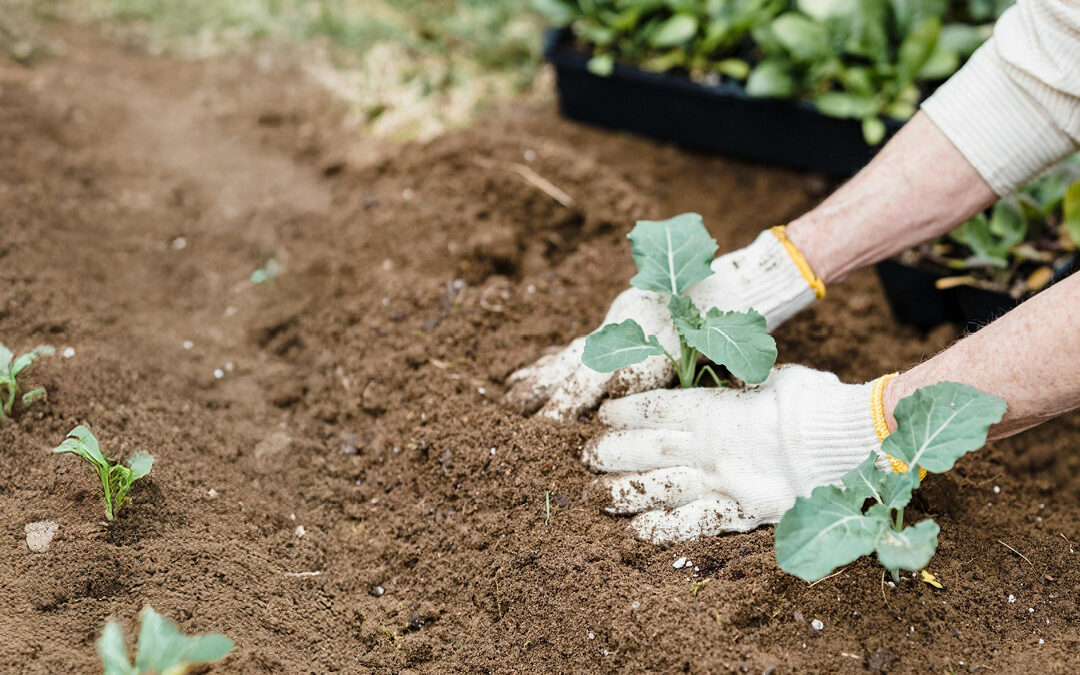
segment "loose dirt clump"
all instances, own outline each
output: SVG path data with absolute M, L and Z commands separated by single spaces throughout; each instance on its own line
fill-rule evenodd
M 74 29 L 59 29 L 67 51 L 34 67 L 0 66 L 0 339 L 18 350 L 45 342 L 76 351 L 34 367 L 50 399 L 0 428 L 0 507 L 7 539 L 0 551 L 0 670 L 47 673 L 95 670 L 94 641 L 110 616 L 132 628 L 143 603 L 178 621 L 185 632 L 222 631 L 239 647 L 219 669 L 226 672 L 308 672 L 390 670 L 862 671 L 1074 671 L 1080 651 L 1076 540 L 1080 533 L 1080 419 L 1074 415 L 978 452 L 920 492 L 914 511 L 939 517 L 942 544 L 932 567 L 944 590 L 911 580 L 885 588 L 873 562 L 865 559 L 812 586 L 781 573 L 773 560 L 771 528 L 662 549 L 635 541 L 622 520 L 603 514 L 579 452 L 598 427 L 591 414 L 564 426 L 525 417 L 497 403 L 509 373 L 592 328 L 632 273 L 625 235 L 635 219 L 698 210 L 723 250 L 736 247 L 811 206 L 814 180 L 569 125 L 549 107 L 500 107 L 472 130 L 379 153 L 343 121 L 342 110 L 286 63 L 264 72 L 245 60 L 190 64 L 122 51 Z M 893 322 L 873 273 L 861 272 L 777 332 L 781 359 L 837 371 L 845 381 L 862 381 L 911 364 L 949 344 L 950 332 L 922 336 Z M 48 453 L 76 423 L 90 423 L 113 456 L 146 449 L 157 462 L 116 522 L 106 525 L 96 479 L 77 459 Z M 59 525 L 47 551 L 28 550 L 25 526 L 46 519 Z M 256 285 L 248 277 L 273 259 L 277 276 Z

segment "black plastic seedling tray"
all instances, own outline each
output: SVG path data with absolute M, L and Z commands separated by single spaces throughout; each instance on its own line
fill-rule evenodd
M 956 273 L 937 269 L 928 265 L 910 266 L 891 259 L 877 264 L 877 271 L 895 317 L 898 321 L 912 325 L 925 331 L 947 322 L 962 324 L 969 333 L 977 330 L 1013 308 L 1031 295 L 1015 298 L 1008 294 L 971 286 L 959 286 L 940 291 L 936 286 L 937 280 Z M 1057 265 L 1051 283 L 1061 280 L 1080 268 L 1080 260 L 1073 258 Z
M 878 149 L 864 143 L 860 121 L 827 117 L 804 101 L 750 97 L 740 83 L 729 79 L 715 85 L 700 84 L 681 74 L 649 72 L 617 63 L 611 76 L 600 77 L 586 70 L 589 54 L 575 48 L 570 30 L 549 30 L 545 38 L 545 57 L 556 69 L 561 111 L 570 119 L 613 129 L 629 131 L 696 149 L 848 177 L 868 163 Z M 896 132 L 903 122 L 887 119 L 887 136 Z

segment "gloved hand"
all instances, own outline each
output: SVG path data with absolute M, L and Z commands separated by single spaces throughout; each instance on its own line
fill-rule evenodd
M 824 286 L 815 276 L 803 257 L 787 239 L 781 226 L 762 233 L 750 246 L 718 258 L 711 264 L 714 274 L 690 288 L 689 295 L 702 312 L 714 307 L 730 311 L 744 311 L 751 308 L 763 314 L 770 331 L 824 294 Z M 542 416 L 563 421 L 572 419 L 598 402 L 605 393 L 616 397 L 665 386 L 675 378 L 674 366 L 663 356 L 655 356 L 614 373 L 597 373 L 580 362 L 586 339 L 582 336 L 563 348 L 514 373 L 508 380 L 509 388 L 503 400 L 510 405 L 529 412 L 542 406 Z M 649 334 L 655 334 L 668 353 L 679 353 L 678 338 L 668 311 L 666 295 L 630 288 L 616 298 L 601 326 L 633 318 Z
M 778 521 L 799 496 L 808 496 L 815 486 L 839 483 L 842 476 L 866 459 L 871 450 L 880 452 L 881 439 L 888 435 L 880 395 L 889 375 L 869 384 L 842 384 L 834 374 L 788 364 L 774 369 L 764 384 L 746 389 L 699 388 L 684 390 L 657 390 L 604 402 L 598 418 L 611 428 L 588 443 L 582 460 L 596 470 L 621 473 L 600 479 L 612 495 L 611 513 L 636 515 L 630 524 L 640 538 L 657 544 L 729 532 L 743 532 Z M 890 466 L 884 456 L 878 466 Z

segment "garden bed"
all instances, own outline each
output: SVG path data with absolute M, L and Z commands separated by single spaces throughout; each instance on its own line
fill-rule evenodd
M 791 219 L 813 203 L 802 177 L 582 128 L 560 120 L 551 109 L 501 108 L 473 130 L 386 153 L 342 124 L 343 113 L 284 59 L 183 64 L 108 46 L 80 31 L 64 30 L 67 54 L 29 69 L 0 65 L 0 339 L 18 349 L 46 342 L 75 351 L 35 365 L 34 378 L 49 390 L 49 402 L 0 428 L 0 508 L 6 537 L 0 551 L 0 671 L 95 672 L 94 640 L 109 617 L 132 629 L 143 603 L 176 620 L 184 632 L 223 632 L 238 648 L 215 672 L 524 670 L 857 671 L 871 669 L 1070 672 L 1080 650 L 1077 560 L 1070 543 L 1080 537 L 1080 422 L 1076 414 L 978 452 L 921 490 L 910 515 L 935 514 L 943 535 L 932 568 L 944 590 L 907 579 L 883 590 L 875 561 L 863 559 L 814 587 L 781 573 L 772 554 L 772 528 L 667 548 L 637 543 L 622 520 L 602 514 L 579 449 L 599 428 L 591 415 L 566 426 L 526 418 L 497 403 L 507 374 L 594 326 L 633 271 L 625 234 L 635 219 L 699 210 L 723 250 L 746 244 L 764 227 Z M 871 270 L 854 275 L 776 333 L 780 358 L 838 372 L 845 381 L 862 381 L 918 361 L 953 339 L 947 328 L 924 335 L 896 325 Z M 120 455 L 146 449 L 157 461 L 115 523 L 106 524 L 96 480 L 77 459 L 48 453 L 79 422 L 90 422 L 104 445 Z M 24 524 L 49 519 L 60 527 L 47 553 L 30 553 L 24 541 Z M 694 596 L 688 574 L 670 563 L 686 555 L 710 582 Z M 566 192 L 565 206 L 523 176 L 522 164 Z M 277 277 L 257 285 L 248 278 L 272 256 L 279 264 Z

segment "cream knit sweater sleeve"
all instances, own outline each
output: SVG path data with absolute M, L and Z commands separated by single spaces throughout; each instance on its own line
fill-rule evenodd
M 1080 0 L 1020 0 L 1003 14 L 995 26 L 993 37 L 975 53 L 966 65 L 921 105 L 923 110 L 970 162 L 998 195 L 1007 195 L 1036 176 L 1042 169 L 1075 151 L 1080 143 Z

